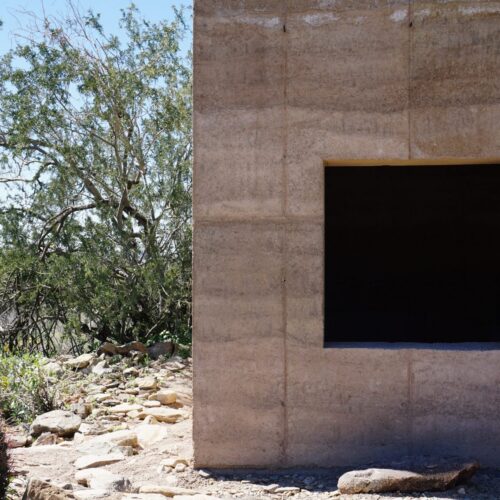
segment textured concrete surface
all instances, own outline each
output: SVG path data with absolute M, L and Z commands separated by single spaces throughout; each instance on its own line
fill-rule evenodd
M 220 467 L 251 466 L 350 465 L 397 460 L 406 455 L 454 456 L 500 467 L 500 350 L 409 347 L 323 348 L 323 168 L 327 160 L 456 161 L 500 158 L 500 1 L 340 0 L 196 0 L 195 4 L 194 217 L 194 436 L 196 465 Z

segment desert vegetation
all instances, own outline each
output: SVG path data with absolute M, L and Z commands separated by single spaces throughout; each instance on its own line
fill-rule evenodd
M 123 343 L 138 339 L 146 343 L 170 339 L 189 343 L 191 327 L 191 76 L 189 55 L 182 53 L 179 42 L 188 29 L 181 11 L 172 20 L 153 23 L 144 19 L 133 5 L 121 12 L 120 33 L 107 34 L 97 13 L 81 11 L 69 0 L 67 17 L 60 18 L 23 13 L 26 29 L 17 35 L 14 48 L 0 58 L 0 340 L 8 353 L 53 354 L 62 348 L 76 353 L 91 350 L 104 341 Z

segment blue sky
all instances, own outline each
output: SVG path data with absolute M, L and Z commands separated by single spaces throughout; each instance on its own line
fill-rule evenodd
M 12 47 L 12 37 L 19 29 L 22 18 L 18 13 L 27 10 L 41 14 L 43 5 L 47 15 L 57 15 L 66 12 L 66 0 L 0 0 L 0 18 L 4 23 L 0 31 L 0 54 L 4 53 Z M 75 0 L 82 11 L 90 9 L 101 14 L 101 19 L 106 31 L 116 33 L 121 9 L 132 3 L 128 0 Z M 135 4 L 146 19 L 154 21 L 172 17 L 172 7 L 191 7 L 191 0 L 134 0 Z M 188 38 L 184 41 L 184 50 L 190 48 L 192 39 Z M 187 12 L 187 19 L 190 20 L 190 12 Z

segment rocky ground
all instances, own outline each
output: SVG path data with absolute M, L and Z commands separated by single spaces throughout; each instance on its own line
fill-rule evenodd
M 333 498 L 357 500 L 430 498 L 500 500 L 500 471 L 481 470 L 467 483 L 440 494 L 420 493 L 413 496 L 368 494 L 344 495 L 337 490 L 337 482 L 344 470 L 337 469 L 268 471 L 215 471 L 193 469 L 191 424 L 192 410 L 191 378 L 191 361 L 176 357 L 151 361 L 140 350 L 119 354 L 110 347 L 111 351 L 85 355 L 78 358 L 61 357 L 47 362 L 44 368 L 55 386 L 59 387 L 64 410 L 40 416 L 29 429 L 22 426 L 10 429 L 11 456 L 16 474 L 10 499 L 21 498 L 30 479 L 30 498 L 53 500 L 106 498 L 110 499 L 160 500 L 167 497 L 196 500 L 223 498 L 270 498 L 319 499 Z

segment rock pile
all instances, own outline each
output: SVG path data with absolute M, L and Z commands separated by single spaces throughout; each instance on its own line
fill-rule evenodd
M 108 498 L 119 493 L 134 495 L 150 494 L 163 488 L 161 495 L 190 495 L 198 493 L 187 488 L 177 488 L 173 485 L 133 484 L 127 476 L 107 469 L 120 463 L 127 464 L 158 443 L 168 442 L 169 428 L 190 418 L 192 399 L 190 389 L 190 361 L 175 357 L 164 358 L 163 353 L 173 353 L 172 343 L 155 344 L 153 354 L 142 343 L 136 342 L 123 346 L 103 345 L 97 353 L 91 353 L 72 358 L 65 356 L 46 361 L 42 368 L 52 383 L 59 388 L 61 409 L 39 415 L 30 426 L 28 436 L 19 433 L 11 435 L 10 444 L 13 449 L 33 445 L 41 450 L 48 447 L 67 448 L 77 458 L 72 461 L 73 481 L 58 485 L 56 480 L 44 481 L 34 477 L 29 483 L 24 494 L 25 499 L 64 498 L 88 499 L 93 498 Z M 173 467 L 158 461 L 157 470 L 174 473 L 191 466 L 191 456 L 177 456 L 174 450 L 160 450 L 166 453 Z

